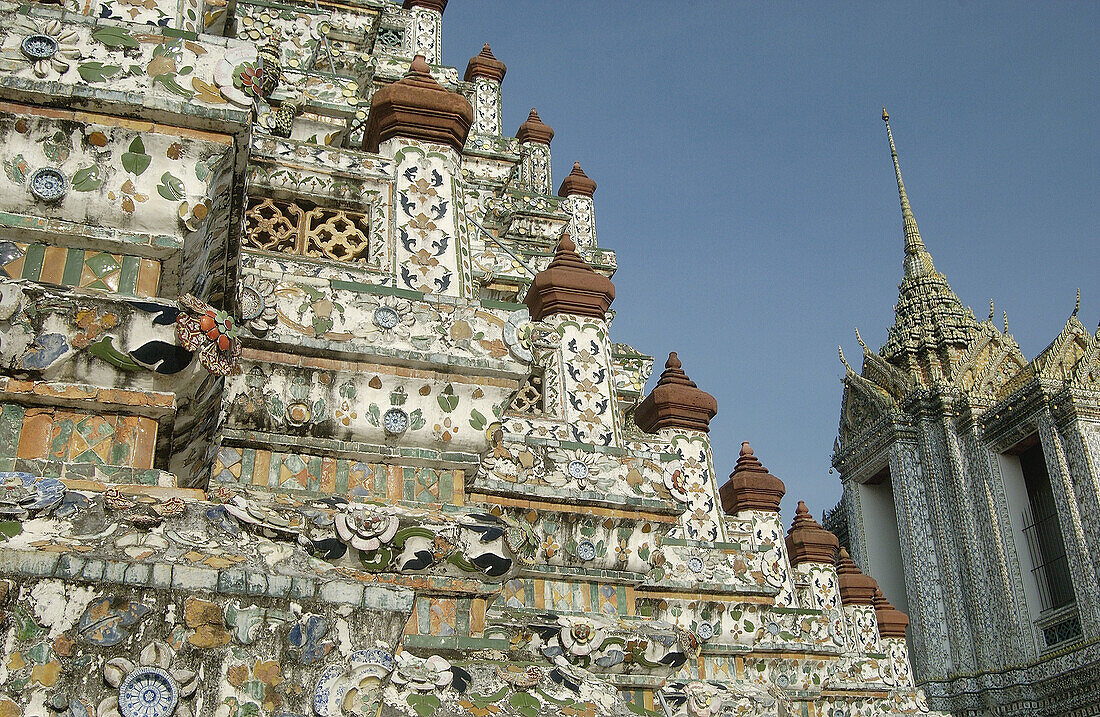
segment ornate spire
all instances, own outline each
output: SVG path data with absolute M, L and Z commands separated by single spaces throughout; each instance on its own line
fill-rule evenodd
M 839 542 L 835 535 L 821 526 L 811 515 L 804 501 L 799 501 L 794 520 L 786 538 L 786 547 L 791 564 L 796 565 L 806 562 L 826 563 L 830 564 L 834 563 Z
M 781 499 L 785 493 L 785 486 L 781 479 L 769 473 L 755 455 L 748 441 L 742 443 L 740 455 L 728 481 L 720 488 L 719 492 L 723 510 L 728 514 L 733 515 L 745 510 L 756 510 L 778 512 Z
M 901 174 L 900 165 L 889 121 L 889 115 L 883 107 L 882 118 L 885 122 L 898 188 L 903 220 L 905 243 L 904 274 L 895 311 L 896 319 L 881 354 L 886 360 L 905 371 L 926 386 L 945 380 L 952 381 L 958 361 L 965 352 L 977 329 L 977 322 L 972 313 L 963 306 L 943 275 L 937 271 L 921 237 Z
M 362 147 L 368 152 L 377 152 L 380 143 L 394 137 L 403 137 L 421 141 L 448 145 L 461 153 L 473 119 L 472 105 L 460 94 L 448 91 L 434 80 L 423 55 L 417 55 L 413 60 L 407 74 L 401 79 L 377 90 L 373 97 Z
M 575 195 L 593 196 L 597 186 L 595 181 L 589 178 L 585 173 L 578 162 L 574 162 L 572 170 L 562 182 L 558 191 L 558 195 L 564 197 Z
M 665 369 L 653 391 L 640 403 L 635 411 L 635 421 L 640 429 L 648 433 L 654 433 L 666 427 L 709 432 L 709 421 L 717 414 L 717 402 L 714 397 L 698 388 L 682 369 L 677 353 L 671 352 L 665 365 Z
M 549 146 L 554 136 L 554 132 L 552 128 L 544 123 L 539 116 L 536 109 L 532 108 L 527 119 L 522 123 L 517 131 L 516 136 L 520 143 L 534 142 Z
M 905 613 L 897 609 L 886 599 L 881 590 L 876 588 L 873 599 L 880 637 L 887 638 L 905 638 L 909 619 Z
M 494 56 L 488 43 L 485 43 L 480 52 L 469 60 L 464 76 L 464 81 L 470 82 L 479 77 L 491 79 L 499 83 L 504 79 L 506 72 L 506 65 Z
M 615 296 L 615 290 L 611 280 L 593 270 L 576 252 L 576 245 L 567 233 L 562 235 L 553 259 L 547 268 L 535 275 L 524 300 L 529 309 L 532 320 L 537 321 L 554 314 L 569 314 L 603 319 Z
M 870 606 L 874 604 L 874 596 L 878 586 L 877 582 L 871 577 L 863 573 L 851 558 L 846 548 L 841 546 L 836 564 L 842 601 L 844 605 L 865 605 Z
M 906 276 L 925 275 L 935 274 L 935 269 L 931 256 L 927 251 L 924 245 L 913 213 L 902 177 L 899 160 L 889 122 L 889 115 L 883 106 L 882 118 L 886 126 L 891 153 L 896 175 L 901 207 L 905 240 L 905 259 L 904 266 Z

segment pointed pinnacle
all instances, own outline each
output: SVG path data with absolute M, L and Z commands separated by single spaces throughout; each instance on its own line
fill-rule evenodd
M 898 156 L 889 122 L 889 115 L 884 108 L 882 118 L 886 125 L 890 149 L 895 170 L 901 208 L 902 212 L 905 241 L 905 275 L 910 276 L 933 274 L 935 270 L 932 262 L 932 258 L 925 248 L 913 213 L 902 177 Z
M 1080 307 L 1080 302 L 1081 294 L 1079 286 L 1077 290 L 1075 306 L 1073 311 L 1071 317 L 1077 317 Z

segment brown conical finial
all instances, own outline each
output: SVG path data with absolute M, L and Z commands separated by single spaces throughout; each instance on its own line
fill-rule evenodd
M 665 369 L 653 391 L 637 406 L 634 416 L 636 424 L 645 432 L 655 433 L 664 427 L 709 432 L 709 421 L 717 414 L 717 403 L 714 397 L 698 388 L 682 369 L 676 353 L 672 351 L 665 365 Z
M 863 573 L 851 558 L 846 548 L 841 546 L 836 564 L 836 568 L 839 580 L 842 602 L 846 605 L 874 605 L 874 593 L 878 588 L 877 582 L 871 577 Z
M 564 197 L 575 195 L 581 195 L 592 197 L 597 187 L 596 182 L 589 178 L 583 171 L 579 162 L 574 162 L 572 170 L 563 181 L 558 191 L 558 195 Z
M 414 7 L 420 7 L 436 11 L 442 14 L 445 10 L 449 0 L 404 0 L 403 5 L 403 9 L 410 9 Z
M 739 457 L 729 479 L 719 490 L 723 510 L 728 514 L 734 515 L 745 510 L 755 510 L 778 512 L 781 500 L 785 493 L 785 486 L 782 480 L 768 472 L 755 455 L 748 441 L 742 443 Z
M 494 56 L 488 43 L 486 43 L 478 54 L 470 58 L 464 76 L 464 81 L 471 82 L 476 78 L 481 77 L 502 82 L 506 73 L 506 65 Z
M 534 142 L 549 146 L 554 135 L 554 131 L 541 120 L 535 108 L 532 108 L 527 119 L 522 123 L 517 131 L 516 136 L 520 143 Z
M 532 320 L 538 321 L 548 316 L 558 314 L 569 314 L 603 319 L 615 296 L 615 290 L 611 280 L 593 270 L 576 252 L 576 246 L 568 234 L 563 234 L 558 244 L 554 258 L 546 269 L 536 274 L 524 300 L 530 311 Z
M 423 55 L 417 55 L 411 64 L 409 71 L 403 78 L 376 91 L 373 97 L 362 147 L 369 152 L 377 152 L 381 142 L 394 137 L 402 137 L 421 141 L 447 145 L 458 151 L 462 150 L 473 120 L 473 111 L 468 101 L 460 94 L 446 90 L 431 77 L 430 69 Z
M 786 547 L 791 564 L 796 565 L 806 562 L 825 563 L 834 564 L 839 543 L 835 535 L 821 526 L 813 517 L 803 501 L 799 501 L 794 520 L 786 538 Z
M 880 589 L 876 588 L 873 599 L 880 637 L 902 638 L 906 637 L 906 628 L 909 623 L 909 618 L 905 613 L 895 608 L 885 597 Z

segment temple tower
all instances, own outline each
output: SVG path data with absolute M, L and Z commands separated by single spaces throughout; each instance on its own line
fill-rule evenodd
M 920 234 L 904 182 L 887 112 L 882 110 L 900 198 L 904 243 L 903 275 L 893 324 L 881 351 L 871 352 L 856 331 L 864 354 L 860 373 L 847 364 L 840 428 L 832 464 L 841 474 L 852 558 L 878 580 L 883 598 L 910 613 L 908 634 L 917 678 L 937 707 L 961 714 L 1064 714 L 1071 707 L 1100 702 L 1096 687 L 1097 658 L 1089 643 L 1099 635 L 1097 508 L 1098 423 L 1097 338 L 1072 315 L 1058 338 L 1037 358 L 1028 363 L 1005 326 L 975 319 L 936 268 Z M 1058 678 L 1072 677 L 1073 690 L 1055 689 Z M 887 631 L 899 636 L 905 629 L 893 622 Z

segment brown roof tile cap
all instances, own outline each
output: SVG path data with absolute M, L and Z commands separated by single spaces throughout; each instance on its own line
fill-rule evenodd
M 517 131 L 516 136 L 521 143 L 532 142 L 550 145 L 555 132 L 541 120 L 535 108 L 532 108 L 527 119 L 522 123 Z
M 781 500 L 785 493 L 785 486 L 782 480 L 768 472 L 755 455 L 748 441 L 742 443 L 740 455 L 728 480 L 719 490 L 723 510 L 728 514 L 734 515 L 745 510 L 757 510 L 778 512 Z
M 593 196 L 597 186 L 596 182 L 588 177 L 583 171 L 579 162 L 575 162 L 571 171 L 562 182 L 558 191 L 558 195 L 564 197 L 575 195 Z
M 506 65 L 494 56 L 488 43 L 486 43 L 478 54 L 470 58 L 463 79 L 468 82 L 473 81 L 477 76 L 502 82 L 506 73 Z
M 369 152 L 377 152 L 380 142 L 399 136 L 429 142 L 448 145 L 459 151 L 463 149 L 473 118 L 473 111 L 468 101 L 460 94 L 446 90 L 431 77 L 429 67 L 422 55 L 417 55 L 412 62 L 408 73 L 401 79 L 377 90 L 373 96 L 362 147 Z
M 449 0 L 404 0 L 403 5 L 403 9 L 410 9 L 414 7 L 422 7 L 428 9 L 435 10 L 442 14 L 445 10 Z
M 906 634 L 906 628 L 909 623 L 909 618 L 905 613 L 895 608 L 885 597 L 880 589 L 876 589 L 873 600 L 877 619 L 880 637 L 897 637 L 904 638 Z
M 846 548 L 841 546 L 836 564 L 842 601 L 846 605 L 874 605 L 874 593 L 878 588 L 877 582 L 871 577 L 863 573 L 851 558 Z
M 525 298 L 532 320 L 538 321 L 547 316 L 558 314 L 569 314 L 603 319 L 615 296 L 615 290 L 611 280 L 593 270 L 576 252 L 576 246 L 568 234 L 563 234 L 558 244 L 554 258 L 547 268 L 535 275 Z
M 831 564 L 835 561 L 839 541 L 835 535 L 821 526 L 813 517 L 803 501 L 799 501 L 794 520 L 786 538 L 786 547 L 791 564 L 796 565 L 806 562 L 826 563 Z
M 718 412 L 717 402 L 714 397 L 698 388 L 682 369 L 677 353 L 671 352 L 659 381 L 650 394 L 645 397 L 635 410 L 635 422 L 644 432 L 653 433 L 668 427 L 709 432 L 709 422 Z

